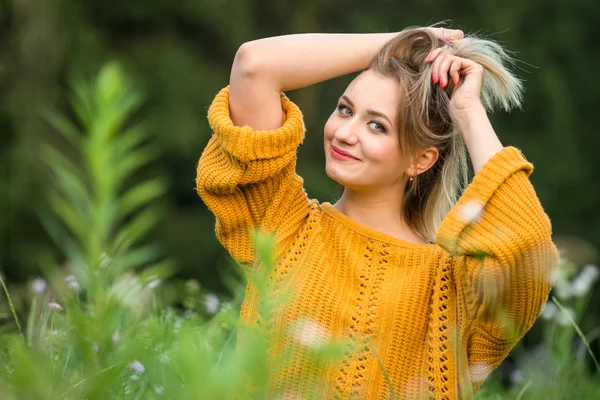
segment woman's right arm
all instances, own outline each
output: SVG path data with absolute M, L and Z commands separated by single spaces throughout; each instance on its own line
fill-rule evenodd
M 303 88 L 336 77 L 366 69 L 369 63 L 383 45 L 395 35 L 394 33 L 372 34 L 299 34 L 271 37 L 245 43 L 240 47 L 236 55 L 231 72 L 230 83 L 231 91 L 230 95 L 232 119 L 237 126 L 249 125 L 255 129 L 275 129 L 281 126 L 280 92 Z
M 370 62 L 385 43 L 394 37 L 397 33 L 351 34 L 332 34 L 310 33 L 271 37 L 244 43 L 237 52 L 231 72 L 230 81 L 231 92 L 230 96 L 232 121 L 238 126 L 248 125 L 255 129 L 275 129 L 281 127 L 280 93 L 305 87 L 337 77 L 366 69 Z M 436 35 L 450 39 L 459 39 L 463 37 L 462 31 L 439 28 L 427 28 L 432 30 Z

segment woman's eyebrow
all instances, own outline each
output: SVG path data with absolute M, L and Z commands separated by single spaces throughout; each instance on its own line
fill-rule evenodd
M 393 125 L 391 121 L 384 113 L 373 110 L 368 109 L 367 111 L 366 109 L 367 114 L 380 117 L 386 120 L 392 127 Z M 353 102 L 350 100 L 348 96 L 342 94 L 341 98 L 345 100 L 351 107 L 355 107 Z

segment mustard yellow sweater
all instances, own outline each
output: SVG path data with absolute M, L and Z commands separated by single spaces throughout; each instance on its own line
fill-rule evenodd
M 255 261 L 251 232 L 255 228 L 275 234 L 277 263 L 273 280 L 277 284 L 293 287 L 297 294 L 272 326 L 276 331 L 302 320 L 310 334 L 333 340 L 347 338 L 371 341 L 387 372 L 398 398 L 433 398 L 440 399 L 471 398 L 489 373 L 503 360 L 540 314 L 552 285 L 551 270 L 559 255 L 551 239 L 551 225 L 528 178 L 534 168 L 515 147 L 506 147 L 491 158 L 478 173 L 439 227 L 434 244 L 417 244 L 404 241 L 358 224 L 329 204 L 307 199 L 302 180 L 295 172 L 297 148 L 303 140 L 305 129 L 300 109 L 281 92 L 282 128 L 266 131 L 234 126 L 229 115 L 229 86 L 218 93 L 208 112 L 209 123 L 214 133 L 200 159 L 197 170 L 197 192 L 216 217 L 216 235 L 234 259 L 251 267 Z M 340 363 L 326 367 L 319 398 L 385 399 L 392 397 L 385 376 L 371 347 L 366 345 Z M 292 336 L 284 336 L 274 350 L 291 349 L 291 367 L 272 375 L 269 385 L 272 395 L 303 394 L 306 383 L 294 377 L 294 373 L 307 372 L 302 362 L 305 343 Z M 252 322 L 259 318 L 256 303 L 257 291 L 249 285 L 242 309 L 242 320 Z

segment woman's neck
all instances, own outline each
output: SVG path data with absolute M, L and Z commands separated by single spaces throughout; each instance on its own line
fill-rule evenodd
M 426 245 L 427 241 L 409 227 L 402 215 L 403 203 L 403 192 L 399 196 L 397 188 L 386 193 L 369 191 L 369 193 L 356 191 L 346 188 L 341 197 L 334 205 L 335 208 L 359 224 L 405 241 Z

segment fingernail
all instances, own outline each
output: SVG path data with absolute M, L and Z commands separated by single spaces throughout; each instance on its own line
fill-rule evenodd
M 446 84 L 444 79 L 443 76 L 440 80 L 440 85 L 442 88 L 446 86 Z
M 437 74 L 433 73 L 435 74 L 432 74 L 432 80 L 434 84 L 437 84 L 438 82 L 438 78 Z
M 454 85 L 456 85 L 458 81 L 457 79 L 453 77 L 452 80 Z
M 425 62 L 426 62 L 430 61 L 431 55 L 429 55 L 425 58 Z

